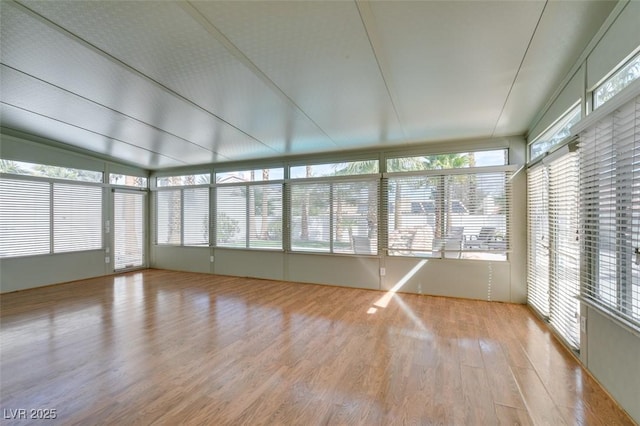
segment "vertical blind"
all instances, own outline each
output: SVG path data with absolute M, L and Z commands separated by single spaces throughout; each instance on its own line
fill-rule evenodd
M 377 234 L 378 220 L 379 183 L 377 179 L 334 179 L 318 182 L 305 182 L 295 181 L 290 184 L 291 214 L 291 247 L 293 251 L 322 252 L 373 255 L 378 253 L 378 238 Z
M 144 259 L 144 246 L 145 242 L 144 231 L 145 204 L 146 194 L 142 192 L 114 192 L 113 198 L 114 208 L 114 268 L 118 270 L 135 267 L 143 266 L 145 262 Z
M 579 133 L 581 160 L 580 182 L 582 237 L 582 274 L 583 280 L 582 297 L 596 307 L 640 330 L 640 95 Z

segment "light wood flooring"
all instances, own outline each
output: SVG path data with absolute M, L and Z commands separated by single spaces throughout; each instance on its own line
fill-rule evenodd
M 556 340 L 526 306 L 341 288 L 158 270 L 148 270 L 1 295 L 0 409 L 5 418 L 16 409 L 56 409 L 56 419 L 36 424 L 198 424 L 233 425 L 250 424 L 351 425 L 424 424 L 461 425 L 528 424 L 551 425 L 624 425 L 633 423 Z M 5 424 L 30 423 L 4 419 Z

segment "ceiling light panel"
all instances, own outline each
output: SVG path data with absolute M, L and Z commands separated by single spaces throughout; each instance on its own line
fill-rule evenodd
M 404 141 L 403 134 L 357 8 L 354 2 L 270 2 L 192 2 L 195 7 L 284 93 L 314 121 L 342 148 L 353 148 L 365 145 L 370 146 L 391 141 Z
M 176 3 L 172 2 L 60 2 L 28 3 L 29 7 L 147 76 L 239 129 L 271 150 L 271 155 L 287 153 L 288 146 L 285 135 L 297 132 L 289 137 L 295 140 L 324 140 L 327 148 L 335 148 L 333 142 L 312 122 L 299 111 L 275 93 L 238 60 Z M 225 155 L 234 159 L 248 157 L 242 145 L 231 140 L 227 144 Z M 265 156 L 264 149 L 248 147 L 255 150 L 254 156 Z

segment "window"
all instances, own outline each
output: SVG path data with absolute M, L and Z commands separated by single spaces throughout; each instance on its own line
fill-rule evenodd
M 378 246 L 377 228 L 378 222 L 379 177 L 358 177 L 358 175 L 370 175 L 378 172 L 378 160 L 370 160 L 307 166 L 292 167 L 292 176 L 303 176 L 303 179 L 293 181 L 290 185 L 291 213 L 291 247 L 292 251 L 372 255 L 377 254 Z M 321 175 L 321 180 L 306 181 L 307 177 L 312 178 Z
M 210 183 L 210 174 L 196 174 L 176 176 L 156 177 L 156 183 L 157 187 L 191 186 L 196 185 L 204 185 Z
M 581 118 L 581 107 L 579 101 L 567 111 L 549 128 L 536 138 L 530 146 L 530 161 L 533 161 L 553 148 L 558 145 L 564 140 L 571 135 L 571 129 Z
M 0 227 L 2 234 L 0 241 L 0 257 L 10 257 L 102 249 L 102 187 L 93 185 L 84 185 L 80 183 L 63 183 L 38 180 L 0 178 Z
M 109 183 L 112 185 L 116 185 L 133 187 L 140 188 L 147 188 L 147 183 L 148 181 L 146 177 L 134 176 L 119 174 L 109 173 Z
M 95 171 L 47 165 L 7 160 L 0 160 L 0 173 L 5 173 L 19 175 L 78 181 L 98 183 L 103 182 L 103 173 Z
M 50 229 L 51 225 L 50 214 L 51 210 L 50 197 L 51 190 L 49 182 L 0 178 L 0 257 L 11 257 L 44 254 L 50 253 L 51 247 Z
M 451 153 L 421 156 L 391 158 L 387 159 L 387 172 L 404 172 L 430 170 L 439 170 L 493 166 L 500 166 L 508 164 L 508 150 L 504 149 L 492 150 L 469 152 Z
M 638 121 L 640 114 L 640 97 L 637 97 L 579 133 L 581 166 L 580 183 L 582 237 L 582 296 L 584 300 L 604 312 L 640 330 L 640 127 Z
M 579 284 L 580 260 L 578 210 L 578 154 L 574 152 L 566 152 L 549 163 L 540 164 L 529 170 L 528 177 L 529 252 L 528 271 L 528 301 L 542 316 L 546 318 L 564 340 L 574 349 L 578 349 L 580 340 L 579 323 Z
M 157 244 L 193 246 L 209 246 L 209 187 L 200 187 L 198 188 L 189 188 L 175 189 L 156 191 L 156 240 Z
M 249 170 L 225 172 L 220 172 L 216 173 L 216 183 L 220 183 L 224 184 L 229 183 L 254 182 L 264 181 L 283 180 L 284 178 L 284 170 L 281 166 L 280 168 L 270 168 Z
M 216 182 L 220 183 L 216 188 L 216 243 L 218 247 L 259 249 L 283 249 L 282 230 L 282 220 L 283 188 L 282 183 L 268 183 L 283 177 L 284 168 L 216 173 Z
M 634 81 L 640 78 L 640 53 L 639 53 L 624 65 L 603 83 L 597 87 L 593 94 L 594 110 L 601 106 L 620 92 Z
M 387 168 L 391 172 L 386 183 L 388 200 L 388 222 L 387 245 L 389 255 L 505 260 L 508 247 L 508 232 L 510 185 L 509 180 L 510 174 L 504 166 L 506 162 L 506 149 L 480 152 L 445 154 L 429 156 L 395 158 L 387 160 Z
M 53 187 L 54 249 L 54 253 L 98 249 L 102 248 L 102 188 L 95 186 L 85 186 L 74 184 L 66 184 L 54 183 Z
M 290 167 L 290 178 L 295 179 L 303 178 L 322 177 L 356 175 L 365 175 L 378 173 L 379 169 L 378 161 L 372 160 L 368 161 L 358 161 L 338 163 L 312 164 L 308 165 L 294 166 Z

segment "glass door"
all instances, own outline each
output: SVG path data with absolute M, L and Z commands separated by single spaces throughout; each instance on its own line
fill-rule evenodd
M 113 217 L 114 241 L 114 269 L 118 271 L 146 266 L 145 256 L 146 234 L 145 218 L 146 216 L 146 192 L 121 190 L 114 190 L 113 195 L 113 205 L 114 213 Z

